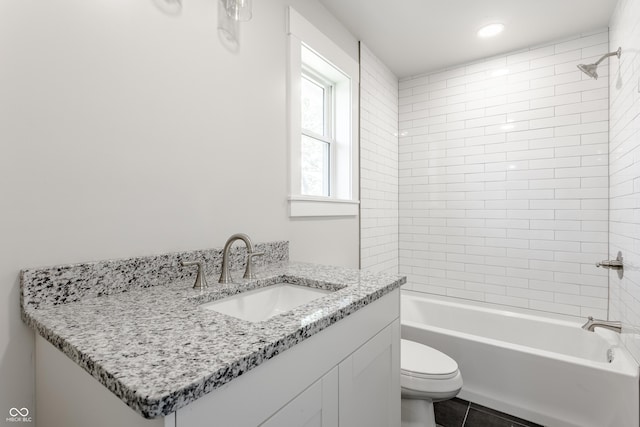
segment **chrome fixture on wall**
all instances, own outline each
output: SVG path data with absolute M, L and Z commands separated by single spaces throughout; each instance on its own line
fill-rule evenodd
M 239 43 L 239 22 L 245 22 L 251 20 L 252 16 L 252 4 L 253 0 L 217 0 L 218 10 L 217 25 L 219 36 L 226 46 L 233 51 L 237 50 Z M 183 0 L 153 0 L 154 4 L 163 12 L 169 15 L 178 15 L 181 13 Z
M 596 263 L 596 267 L 600 267 L 608 269 L 617 270 L 619 278 L 623 278 L 623 269 L 624 267 L 623 262 L 623 258 L 621 252 L 619 251 L 615 260 L 604 260 Z
M 582 329 L 593 332 L 596 327 L 599 327 L 611 330 L 618 333 L 621 333 L 622 325 L 620 321 L 609 321 L 605 320 L 595 319 L 590 315 L 587 322 L 583 326 L 582 324 Z
M 252 0 L 219 0 L 224 10 L 230 19 L 237 21 L 249 21 L 252 17 Z M 182 5 L 182 0 L 164 0 L 168 4 Z
M 621 48 L 619 47 L 617 51 L 611 52 L 604 55 L 596 62 L 592 64 L 582 64 L 576 65 L 580 70 L 590 77 L 597 80 L 598 76 L 597 71 L 597 66 L 606 58 L 615 55 L 620 59 L 621 53 Z
M 225 10 L 228 16 L 232 19 L 236 21 L 240 21 L 244 22 L 249 21 L 252 17 L 252 0 L 220 0 L 224 5 Z
M 237 50 L 239 42 L 239 22 L 244 22 L 249 21 L 252 17 L 252 0 L 218 0 L 218 29 L 220 37 L 231 50 Z

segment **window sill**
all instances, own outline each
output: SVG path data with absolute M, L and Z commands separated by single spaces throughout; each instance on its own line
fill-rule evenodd
M 359 201 L 355 200 L 349 200 L 335 199 L 324 197 L 300 196 L 293 196 L 289 198 L 290 212 L 290 217 L 332 217 L 357 216 L 359 211 Z

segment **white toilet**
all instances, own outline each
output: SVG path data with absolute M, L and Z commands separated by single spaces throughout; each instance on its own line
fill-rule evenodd
M 453 398 L 458 394 L 462 387 L 463 383 L 456 361 L 440 351 L 413 341 L 401 339 L 401 368 L 402 418 L 401 427 L 436 427 L 433 403 Z

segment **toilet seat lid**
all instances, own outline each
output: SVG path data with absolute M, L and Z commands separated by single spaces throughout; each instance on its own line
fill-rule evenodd
M 458 366 L 455 360 L 443 353 L 437 350 L 422 344 L 409 340 L 401 339 L 401 374 L 419 378 L 442 379 L 448 379 L 454 377 L 458 372 Z

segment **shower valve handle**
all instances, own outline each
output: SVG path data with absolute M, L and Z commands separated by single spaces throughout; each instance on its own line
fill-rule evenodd
M 623 259 L 621 253 L 619 252 L 616 259 L 614 260 L 605 260 L 596 263 L 596 267 L 600 267 L 610 269 L 619 270 L 623 269 Z
M 597 268 L 598 267 L 613 269 L 619 269 L 623 268 L 623 266 L 622 262 L 615 260 L 604 260 L 596 263 Z

